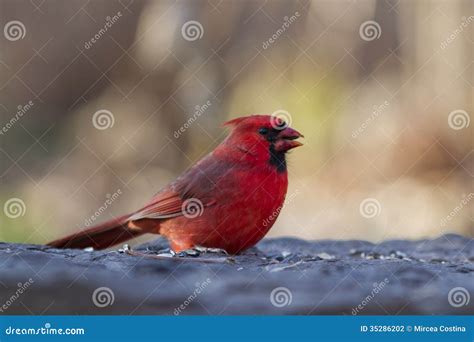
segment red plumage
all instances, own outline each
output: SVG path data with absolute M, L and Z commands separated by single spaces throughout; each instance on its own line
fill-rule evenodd
M 237 253 L 256 244 L 270 229 L 277 217 L 284 202 L 288 184 L 285 155 L 287 151 L 301 145 L 296 139 L 303 136 L 281 120 L 268 115 L 253 115 L 232 120 L 224 124 L 232 129 L 230 135 L 212 152 L 155 195 L 147 205 L 135 212 L 82 231 L 47 244 L 59 248 L 83 248 L 91 246 L 97 249 L 107 248 L 142 234 L 149 233 L 161 234 L 169 240 L 173 250 L 180 251 L 197 246 L 226 249 L 229 253 Z

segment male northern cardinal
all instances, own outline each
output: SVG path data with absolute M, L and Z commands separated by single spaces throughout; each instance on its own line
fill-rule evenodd
M 280 119 L 269 115 L 252 115 L 231 120 L 223 124 L 231 128 L 230 134 L 216 149 L 155 195 L 147 205 L 131 214 L 120 217 L 49 243 L 49 246 L 60 248 L 81 248 L 92 247 L 98 249 L 104 249 L 146 233 L 160 234 L 168 239 L 173 250 L 177 252 L 197 247 L 218 248 L 234 254 L 254 245 L 263 238 L 275 221 L 281 209 L 286 195 L 288 182 L 285 155 L 289 150 L 302 145 L 296 139 L 303 136 Z

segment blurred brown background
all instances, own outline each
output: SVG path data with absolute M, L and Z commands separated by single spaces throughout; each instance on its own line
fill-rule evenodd
M 473 235 L 474 174 L 473 133 L 473 80 L 474 4 L 472 0 L 448 1 L 196 1 L 0 0 L 0 168 L 1 240 L 41 243 L 89 224 L 92 216 L 96 222 L 136 209 L 162 187 L 216 146 L 226 134 L 219 124 L 230 118 L 255 113 L 281 112 L 290 117 L 293 126 L 305 134 L 305 146 L 289 155 L 290 186 L 288 201 L 270 235 L 291 235 L 309 239 L 330 238 L 380 239 L 432 237 L 449 232 Z

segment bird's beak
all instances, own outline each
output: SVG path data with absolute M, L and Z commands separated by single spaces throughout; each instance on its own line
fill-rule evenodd
M 275 144 L 275 150 L 279 152 L 285 152 L 289 150 L 303 145 L 302 143 L 295 140 L 299 138 L 304 138 L 304 136 L 300 133 L 294 129 L 290 127 L 286 127 L 278 134 L 276 143 Z

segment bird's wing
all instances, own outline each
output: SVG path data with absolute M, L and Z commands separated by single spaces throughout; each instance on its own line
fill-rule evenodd
M 153 219 L 165 219 L 189 214 L 191 216 L 204 210 L 204 208 L 216 204 L 216 194 L 219 190 L 217 184 L 220 178 L 226 174 L 226 165 L 208 156 L 186 172 L 167 187 L 155 195 L 149 203 L 130 217 L 132 221 L 146 218 Z
M 153 197 L 152 201 L 143 208 L 138 211 L 131 216 L 130 219 L 132 221 L 138 220 L 146 218 L 153 219 L 161 219 L 170 218 L 182 215 L 182 209 L 184 201 L 181 198 L 178 193 L 175 192 L 170 189 L 166 189 Z

